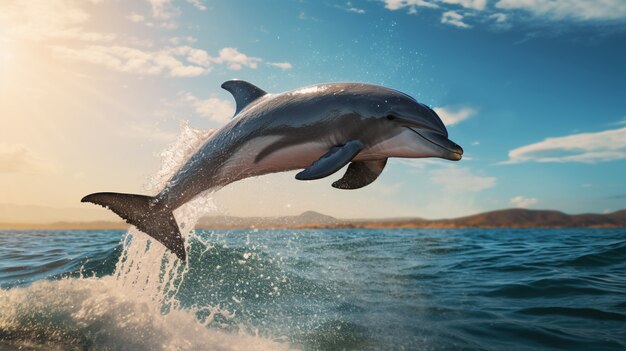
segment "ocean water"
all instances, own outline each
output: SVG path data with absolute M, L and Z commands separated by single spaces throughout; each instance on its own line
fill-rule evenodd
M 197 231 L 188 233 L 189 264 L 181 265 L 141 233 L 118 231 L 0 231 L 0 350 L 257 350 L 626 350 L 626 229 L 339 229 L 335 230 L 265 230 Z

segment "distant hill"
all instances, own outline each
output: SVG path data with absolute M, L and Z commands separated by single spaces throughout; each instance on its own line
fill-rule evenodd
M 204 229 L 213 228 L 285 228 L 328 227 L 340 226 L 345 221 L 330 216 L 311 211 L 307 211 L 299 215 L 293 216 L 269 217 L 244 217 L 222 216 L 209 216 L 201 218 L 197 223 L 196 228 Z
M 607 214 L 588 214 L 570 215 L 559 211 L 549 210 L 505 209 L 452 219 L 432 220 L 426 220 L 422 219 L 414 220 L 407 220 L 400 222 L 393 222 L 394 226 L 411 227 L 467 228 L 466 227 L 494 228 L 509 227 L 522 228 L 545 227 L 626 227 L 626 210 L 619 211 Z M 367 226 L 371 226 L 379 223 L 373 221 L 363 223 Z M 380 221 L 379 224 L 386 226 L 390 222 Z
M 608 214 L 609 217 L 616 221 L 620 222 L 626 222 L 626 209 L 618 211 Z
M 626 227 L 626 210 L 605 214 L 584 214 L 570 215 L 559 211 L 549 210 L 507 209 L 487 212 L 459 218 L 431 220 L 420 218 L 370 219 L 340 219 L 312 211 L 308 211 L 296 216 L 263 217 L 208 216 L 200 219 L 195 228 L 204 229 L 233 229 L 256 228 L 533 228 L 537 227 L 550 228 L 581 227 Z M 26 223 L 15 223 L 0 222 L 0 229 L 123 229 L 129 226 L 121 221 L 115 222 L 110 221 L 56 222 L 48 224 L 42 223 Z
M 511 227 L 518 228 L 551 227 L 555 228 L 570 227 L 626 227 L 626 210 L 619 211 L 607 214 L 588 214 L 570 215 L 562 212 L 549 210 L 506 209 L 451 219 L 430 220 L 419 218 L 378 219 L 373 220 L 365 219 L 352 220 L 348 219 L 339 219 L 311 211 L 306 212 L 298 216 L 274 217 L 205 217 L 200 220 L 197 226 L 199 228 L 338 228 L 471 228 L 498 228 Z

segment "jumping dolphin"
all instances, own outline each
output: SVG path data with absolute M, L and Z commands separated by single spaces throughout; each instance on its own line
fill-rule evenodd
M 80 201 L 93 203 L 106 207 L 143 232 L 160 242 L 185 262 L 186 256 L 183 239 L 172 212 L 204 191 L 217 189 L 233 182 L 249 177 L 305 168 L 295 176 L 299 180 L 312 180 L 326 177 L 350 164 L 342 178 L 331 185 L 339 189 L 357 189 L 372 183 L 382 172 L 389 157 L 413 158 L 436 157 L 457 161 L 461 159 L 463 151 L 460 146 L 448 139 L 448 133 L 440 118 L 432 109 L 401 92 L 386 87 L 359 83 L 331 83 L 314 85 L 278 94 L 270 94 L 247 81 L 229 80 L 220 86 L 234 95 L 237 109 L 232 120 L 208 137 L 206 141 L 175 174 L 160 193 L 155 196 L 103 192 L 87 195 Z

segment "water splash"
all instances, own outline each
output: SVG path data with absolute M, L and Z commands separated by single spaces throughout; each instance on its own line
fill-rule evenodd
M 149 193 L 156 194 L 164 187 L 167 182 L 174 174 L 203 144 L 206 139 L 215 132 L 215 129 L 204 130 L 194 129 L 190 127 L 187 121 L 183 121 L 180 126 L 181 131 L 177 139 L 164 150 L 160 153 L 161 165 L 160 170 L 150 177 L 144 186 L 145 190 Z
M 135 228 L 131 228 L 123 240 L 123 250 L 114 275 L 121 286 L 140 290 L 165 312 L 180 308 L 176 295 L 189 268 L 179 260 L 174 254 L 167 250 L 163 246 Z M 148 193 L 156 194 L 165 187 L 166 183 L 175 173 L 202 145 L 205 141 L 215 130 L 204 131 L 191 128 L 187 122 L 181 122 L 181 132 L 177 139 L 161 153 L 161 169 L 149 179 L 144 187 Z M 211 197 L 205 194 L 176 210 L 174 214 L 181 227 L 181 232 L 188 252 L 192 237 L 198 240 L 193 231 L 196 221 L 203 215 L 216 209 Z

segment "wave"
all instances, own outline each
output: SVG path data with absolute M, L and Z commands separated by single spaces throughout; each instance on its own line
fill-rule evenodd
M 81 231 L 73 232 L 63 231 L 59 232 L 45 231 L 22 232 L 12 231 L 6 231 L 0 237 L 0 243 L 5 251 L 2 253 L 3 263 L 0 267 L 0 285 L 3 289 L 18 286 L 25 286 L 35 281 L 43 279 L 57 279 L 65 277 L 80 277 L 83 271 L 90 276 L 102 276 L 112 274 L 123 248 L 119 243 L 119 236 L 122 231 L 109 231 L 95 232 Z M 11 247 L 11 241 L 21 242 L 22 248 Z M 76 243 L 77 236 L 87 242 L 86 244 Z
M 506 285 L 500 288 L 487 292 L 485 296 L 495 296 L 507 298 L 521 298 L 525 299 L 532 298 L 560 298 L 575 295 L 601 295 L 612 294 L 613 291 L 597 286 L 582 278 L 548 278 L 544 279 L 540 279 L 524 284 L 519 283 Z
M 539 316 L 554 315 L 572 317 L 593 319 L 601 321 L 605 320 L 626 322 L 626 314 L 614 312 L 609 312 L 593 308 L 584 308 L 562 307 L 533 307 L 531 308 L 522 309 L 516 312 L 518 313 Z
M 211 318 L 199 318 L 199 313 L 209 311 L 209 315 L 228 314 L 217 307 L 201 309 L 173 309 L 164 314 L 150 297 L 123 286 L 114 276 L 99 278 L 67 278 L 55 281 L 39 281 L 27 287 L 19 287 L 0 291 L 0 333 L 4 342 L 16 347 L 54 349 L 85 350 L 196 350 L 209 348 L 213 350 L 288 350 L 288 344 L 261 337 L 238 333 L 234 334 L 208 327 Z
M 264 297 L 274 294 L 288 293 L 293 279 L 274 282 L 258 281 L 259 276 L 275 277 L 280 270 L 265 254 L 209 244 L 194 233 L 186 233 L 192 260 L 184 266 L 160 245 L 156 245 L 144 234 L 132 229 L 119 244 L 93 252 L 89 258 L 54 259 L 42 265 L 30 267 L 24 275 L 32 278 L 35 270 L 48 273 L 48 280 L 37 280 L 29 285 L 21 284 L 0 292 L 0 348 L 103 350 L 192 350 L 209 348 L 213 350 L 288 350 L 291 346 L 282 338 L 274 339 L 247 320 L 243 301 L 260 294 Z M 256 282 L 254 289 L 245 290 L 238 286 L 248 282 Z
M 562 266 L 589 267 L 608 266 L 623 263 L 626 256 L 626 240 L 622 241 L 614 242 L 604 246 L 603 249 L 596 252 L 587 253 L 569 261 L 563 262 Z
M 68 349 L 100 350 L 105 349 L 218 349 L 345 349 L 374 350 L 391 348 L 404 349 L 578 349 L 623 350 L 623 325 L 626 320 L 624 265 L 614 263 L 623 248 L 623 230 L 551 235 L 549 243 L 527 231 L 523 243 L 508 245 L 516 236 L 494 231 L 480 243 L 466 239 L 475 249 L 431 252 L 433 247 L 445 246 L 440 239 L 451 237 L 450 245 L 466 248 L 464 231 L 413 233 L 384 232 L 384 244 L 378 232 L 339 230 L 302 233 L 284 230 L 260 231 L 202 231 L 185 233 L 190 262 L 181 266 L 165 250 L 141 233 L 55 232 L 29 238 L 0 233 L 0 243 L 5 239 L 46 247 L 40 251 L 24 250 L 25 262 L 16 257 L 3 262 L 1 269 L 14 273 L 34 267 L 49 269 L 53 280 L 38 279 L 0 292 L 0 350 L 22 348 L 33 350 Z M 580 266 L 562 264 L 603 252 L 611 258 L 602 265 Z M 63 251 L 46 244 L 46 239 L 68 243 Z M 505 254 L 510 251 L 526 250 L 523 255 Z M 76 250 L 89 242 L 91 248 Z

